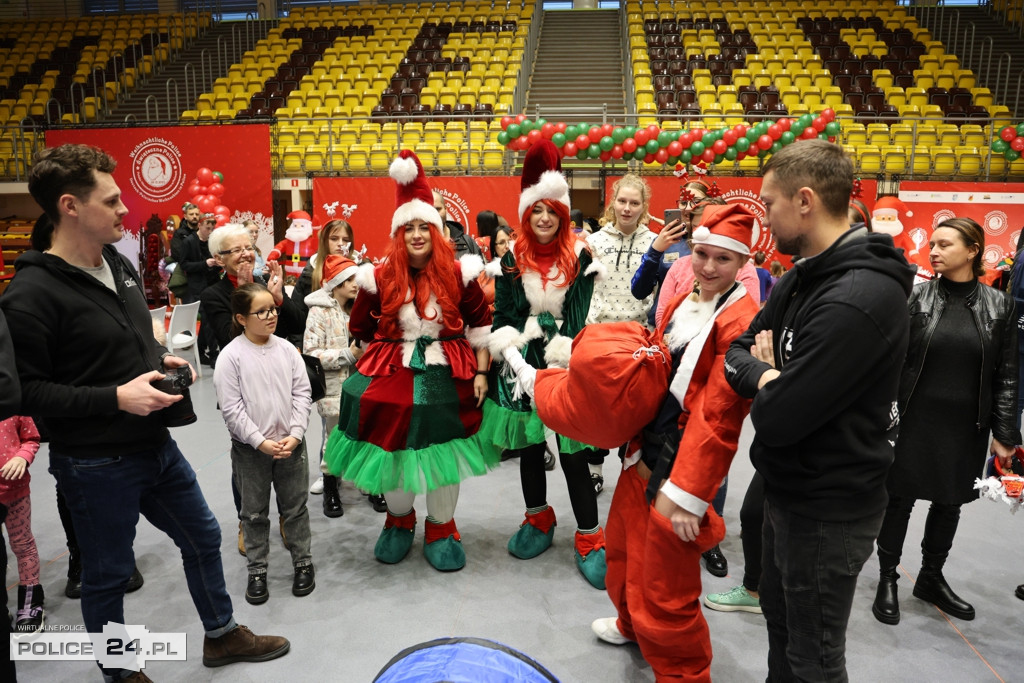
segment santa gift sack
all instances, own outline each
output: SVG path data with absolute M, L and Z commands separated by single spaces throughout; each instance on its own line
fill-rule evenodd
M 540 418 L 545 425 L 564 436 L 598 448 L 612 449 L 625 444 L 655 418 L 667 394 L 671 370 L 670 353 L 659 331 L 650 331 L 638 322 L 588 324 L 573 340 L 572 351 L 567 369 L 553 368 L 537 371 L 534 401 Z

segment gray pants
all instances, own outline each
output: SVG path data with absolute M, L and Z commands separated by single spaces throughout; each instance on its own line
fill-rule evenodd
M 271 485 L 275 488 L 279 509 L 293 564 L 296 568 L 312 564 L 310 547 L 311 539 L 307 505 L 308 491 L 308 466 L 305 439 L 289 458 L 276 460 L 246 444 L 232 440 L 231 456 L 233 475 L 241 496 L 240 516 L 250 574 L 262 574 L 267 572 L 269 545 L 269 509 Z

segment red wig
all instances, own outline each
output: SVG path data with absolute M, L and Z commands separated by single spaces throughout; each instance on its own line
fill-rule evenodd
M 432 250 L 428 263 L 423 269 L 416 271 L 410 268 L 409 257 L 402 227 L 394 231 L 391 243 L 387 248 L 378 284 L 381 296 L 381 316 L 396 317 L 403 304 L 412 302 L 420 318 L 429 319 L 424 314 L 433 293 L 442 312 L 444 324 L 451 329 L 461 329 L 464 325 L 457 305 L 461 297 L 458 279 L 454 266 L 454 250 L 435 225 L 431 232 Z
M 578 274 L 579 264 L 575 251 L 576 235 L 570 227 L 571 222 L 568 208 L 560 202 L 548 199 L 538 201 L 548 207 L 559 217 L 559 228 L 554 238 L 555 250 L 554 263 L 559 273 L 563 274 L 565 279 L 560 286 L 569 286 L 575 279 Z M 530 219 L 536 203 L 525 211 L 520 221 L 521 229 L 517 231 L 513 249 L 516 261 L 520 272 L 527 270 L 540 271 L 536 256 L 539 245 L 530 224 Z M 549 280 L 547 272 L 540 272 L 543 283 Z

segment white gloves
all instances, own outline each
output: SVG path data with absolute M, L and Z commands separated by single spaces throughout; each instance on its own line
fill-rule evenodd
M 536 369 L 527 363 L 518 349 L 513 346 L 504 350 L 504 357 L 506 364 L 515 374 L 515 385 L 513 391 L 513 397 L 518 398 L 525 394 L 532 398 L 534 397 L 534 387 L 536 375 Z

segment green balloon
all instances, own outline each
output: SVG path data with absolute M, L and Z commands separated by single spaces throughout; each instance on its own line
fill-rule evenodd
M 715 143 L 716 139 L 713 132 L 708 132 L 700 139 L 705 148 L 709 147 Z
M 588 154 L 589 158 L 594 159 L 599 158 L 602 151 L 601 147 L 595 143 L 591 143 L 587 149 Z
M 603 136 L 598 144 L 601 151 L 611 151 L 615 144 L 614 139 L 610 136 Z
M 720 154 L 715 154 L 715 158 L 713 163 L 717 164 L 721 163 L 724 159 L 724 155 Z
M 1024 135 L 1024 122 L 1021 123 L 1016 126 L 1016 129 L 1018 136 L 1023 135 Z
M 757 129 L 756 125 L 749 128 L 745 136 L 749 143 L 755 142 L 760 136 L 760 134 Z
M 591 127 L 588 123 L 579 123 L 577 125 L 578 135 L 588 134 Z
M 627 137 L 625 129 L 621 127 L 613 127 L 612 137 L 614 144 L 621 144 Z
M 667 165 L 671 166 L 675 166 L 679 161 L 679 157 L 669 157 L 669 158 L 666 163 Z
M 802 125 L 799 121 L 795 121 L 791 124 L 790 131 L 794 136 L 798 136 L 802 133 L 806 126 Z
M 566 135 L 562 133 L 557 133 L 557 132 L 553 134 L 551 139 L 553 144 L 558 148 L 562 148 L 566 141 Z
M 783 146 L 789 145 L 795 141 L 795 134 L 791 131 L 786 131 L 781 134 L 780 141 Z
M 812 125 L 815 117 L 810 114 L 803 114 L 799 119 L 805 129 L 808 126 Z
M 693 157 L 700 156 L 704 152 L 705 146 L 703 142 L 698 140 L 693 142 L 689 149 L 689 151 Z
M 529 131 L 533 129 L 533 123 L 530 119 L 525 119 L 519 124 L 520 128 L 520 134 L 523 135 L 527 134 Z
M 641 145 L 633 154 L 633 158 L 638 161 L 644 161 L 647 155 L 647 151 L 645 147 Z
M 626 135 L 626 138 L 630 138 L 635 136 L 635 132 L 639 129 L 635 126 L 627 126 L 623 128 Z
M 768 154 L 768 150 L 760 149 L 757 154 L 758 158 L 765 158 Z
M 828 141 L 829 136 L 826 132 L 822 132 L 817 135 L 818 139 L 822 139 L 823 140 Z
M 735 147 L 737 151 L 744 152 L 750 147 L 751 141 L 746 137 L 739 137 L 735 143 Z
M 685 164 L 690 162 L 692 158 L 692 154 L 689 150 L 685 150 L 680 154 L 679 161 Z
M 838 122 L 834 121 L 827 123 L 824 132 L 831 136 L 835 136 L 839 134 L 840 130 L 840 126 Z
M 660 148 L 659 141 L 656 139 L 651 139 L 646 143 L 645 148 L 647 153 L 653 154 L 657 152 Z
M 576 158 L 579 160 L 585 160 L 589 158 L 589 148 L 582 148 L 577 151 Z
M 782 146 L 781 142 L 777 141 L 774 141 L 770 149 L 770 152 L 774 154 L 781 150 Z
M 224 179 L 224 174 L 218 171 L 213 171 L 213 174 L 217 181 L 218 182 L 223 183 Z
M 1021 155 L 1018 151 L 1012 149 L 1008 149 L 1004 154 L 1004 156 L 1008 161 L 1013 162 L 1019 159 Z
M 498 143 L 506 147 L 511 138 L 507 131 L 502 131 L 498 133 L 497 137 Z
M 547 123 L 546 119 L 541 118 L 536 120 L 534 124 L 534 128 L 540 130 L 543 126 L 543 125 Z
M 506 131 L 508 134 L 509 138 L 517 138 L 523 134 L 520 124 L 513 124 L 515 123 L 509 125 Z
M 724 155 L 725 159 L 729 161 L 735 161 L 737 157 L 737 151 L 735 147 L 730 147 L 726 149 Z
M 991 148 L 993 152 L 1000 153 L 1004 153 L 1008 151 L 1014 151 L 1009 149 L 1009 147 L 1007 143 L 1001 139 L 998 139 L 992 142 Z
M 579 136 L 579 132 L 575 125 L 567 125 L 566 129 L 564 134 L 567 140 L 573 141 Z
M 672 134 L 666 131 L 661 131 L 657 137 L 657 141 L 660 147 L 666 147 L 673 141 Z

